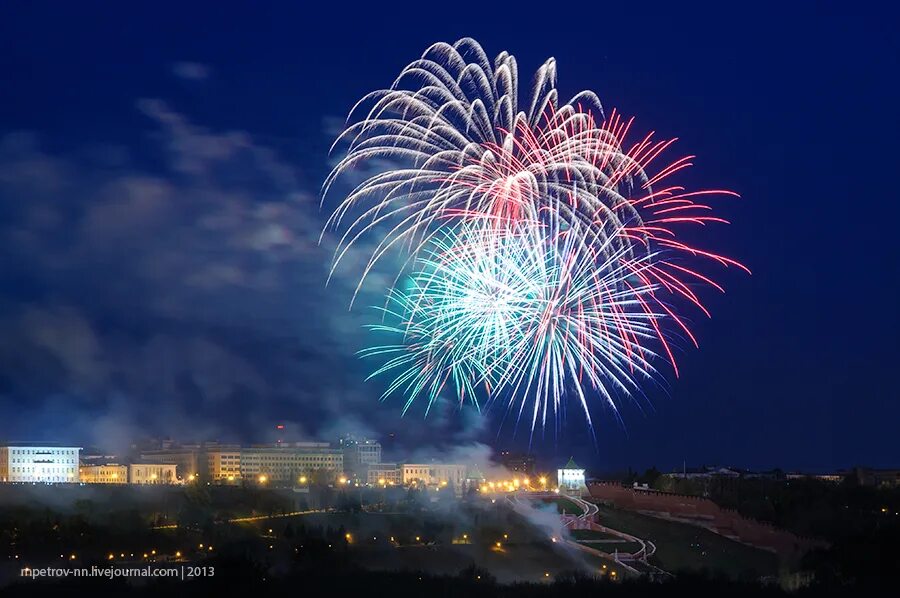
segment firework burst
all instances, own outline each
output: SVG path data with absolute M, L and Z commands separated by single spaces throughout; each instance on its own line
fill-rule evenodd
M 425 397 L 429 407 L 441 393 L 453 393 L 461 403 L 467 398 L 480 408 L 479 396 L 489 397 L 486 407 L 499 400 L 518 422 L 524 415 L 532 430 L 564 412 L 564 389 L 572 390 L 590 423 L 589 397 L 598 393 L 613 409 L 617 409 L 616 396 L 636 390 L 640 378 L 652 376 L 654 352 L 645 346 L 656 334 L 654 321 L 664 317 L 664 312 L 651 312 L 648 301 L 656 289 L 635 276 L 652 263 L 650 254 L 637 260 L 627 259 L 623 248 L 603 252 L 581 242 L 576 228 L 522 226 L 499 235 L 493 230 L 467 224 L 463 228 L 436 235 L 417 261 L 420 268 L 403 291 L 392 290 L 384 322 L 371 328 L 391 334 L 397 343 L 363 350 L 364 356 L 388 356 L 387 360 L 374 374 L 394 377 L 384 396 L 399 392 L 406 396 L 406 410 L 420 397 Z
M 572 390 L 590 423 L 589 397 L 598 395 L 615 408 L 614 395 L 631 395 L 641 377 L 651 376 L 657 350 L 678 372 L 670 342 L 673 333 L 697 342 L 676 307 L 682 299 L 708 315 L 695 289 L 699 284 L 722 288 L 690 264 L 698 259 L 744 268 L 734 260 L 684 244 L 678 233 L 682 227 L 726 222 L 712 214 L 705 197 L 736 194 L 722 190 L 690 191 L 669 181 L 692 163 L 692 155 L 667 162 L 662 157 L 676 140 L 654 140 L 653 132 L 628 143 L 633 123 L 614 111 L 606 116 L 596 94 L 586 91 L 561 104 L 556 89 L 556 64 L 551 58 L 538 69 L 533 86 L 521 103 L 516 59 L 504 52 L 491 62 L 476 41 L 466 38 L 452 45 L 437 43 L 404 69 L 391 87 L 365 96 L 350 113 L 365 115 L 348 126 L 335 144 L 346 144 L 346 153 L 325 182 L 323 200 L 336 181 L 361 166 L 387 164 L 354 186 L 342 199 L 325 226 L 340 232 L 333 269 L 359 239 L 373 236 L 378 240 L 360 276 L 357 292 L 376 263 L 392 250 L 403 249 L 416 270 L 407 289 L 389 291 L 385 322 L 375 328 L 401 335 L 399 344 L 372 348 L 364 354 L 385 356 L 388 361 L 375 374 L 395 374 L 386 394 L 403 392 L 407 409 L 418 397 L 427 396 L 429 405 L 450 386 L 459 398 L 489 405 L 502 399 L 508 412 L 528 413 L 532 427 L 561 411 L 565 394 Z

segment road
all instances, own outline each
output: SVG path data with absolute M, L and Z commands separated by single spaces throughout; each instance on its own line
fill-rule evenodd
M 602 525 L 596 521 L 599 510 L 597 505 L 576 496 L 565 495 L 566 499 L 577 505 L 583 512 L 579 515 L 564 518 L 564 526 L 571 530 L 582 529 L 602 532 L 617 537 L 620 541 L 636 543 L 640 546 L 639 550 L 633 553 L 621 553 L 617 551 L 611 554 L 570 539 L 563 540 L 569 545 L 576 549 L 604 559 L 613 560 L 625 570 L 634 575 L 670 576 L 671 574 L 649 563 L 648 559 L 656 553 L 656 546 L 652 541 L 643 539 Z M 532 499 L 554 499 L 564 495 L 553 493 L 528 493 L 525 498 Z M 514 500 L 518 501 L 520 497 L 516 496 Z

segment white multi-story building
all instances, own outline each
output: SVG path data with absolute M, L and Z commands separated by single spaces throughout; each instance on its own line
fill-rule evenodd
M 450 486 L 457 492 L 462 492 L 466 478 L 466 466 L 458 464 L 443 464 L 434 463 L 430 464 L 405 464 L 401 466 L 403 484 L 408 485 L 414 482 L 428 486 Z
M 402 469 L 395 463 L 378 463 L 369 465 L 367 472 L 367 476 L 366 480 L 369 485 L 400 485 L 403 481 Z
M 6 446 L 0 446 L 0 481 L 7 482 L 68 483 L 75 483 L 79 481 L 79 459 L 80 447 L 47 446 L 18 444 L 11 444 Z
M 169 464 L 176 465 L 176 476 L 184 481 L 191 481 L 205 473 L 201 445 L 184 445 L 182 446 L 171 446 L 159 449 L 141 451 L 140 459 L 146 463 Z
M 276 445 L 257 446 L 241 449 L 240 462 L 240 475 L 246 480 L 270 484 L 296 484 L 300 477 L 322 470 L 337 474 L 343 473 L 344 467 L 342 449 L 333 449 L 329 443 L 313 442 L 298 442 L 296 443 L 280 443 Z
M 344 459 L 343 463 L 345 471 L 360 478 L 366 478 L 366 472 L 370 466 L 380 463 L 382 458 L 382 448 L 379 441 L 371 439 L 362 439 L 358 440 L 350 436 L 341 440 L 341 447 L 343 451 Z
M 177 468 L 176 464 L 160 463 L 136 463 L 128 465 L 128 480 L 130 484 L 149 485 L 162 485 L 175 484 L 179 482 L 176 472 Z

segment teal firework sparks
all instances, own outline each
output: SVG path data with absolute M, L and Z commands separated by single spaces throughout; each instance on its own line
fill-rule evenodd
M 653 261 L 650 254 L 638 260 L 625 260 L 625 250 L 583 244 L 578 229 L 559 230 L 558 221 L 549 225 L 516 227 L 501 235 L 482 225 L 471 225 L 437 235 L 418 260 L 419 272 L 411 277 L 407 289 L 392 291 L 384 322 L 373 329 L 391 335 L 395 343 L 364 350 L 364 356 L 386 358 L 386 362 L 372 375 L 393 377 L 384 396 L 398 392 L 406 396 L 406 410 L 420 397 L 430 406 L 441 394 L 454 394 L 461 403 L 468 399 L 480 408 L 479 396 L 501 401 L 517 421 L 525 417 L 532 430 L 561 414 L 566 388 L 573 393 L 590 423 L 590 397 L 599 393 L 613 409 L 617 409 L 616 396 L 634 391 L 640 378 L 653 374 L 653 352 L 643 346 L 656 335 L 655 321 L 665 316 L 648 309 L 647 299 L 656 289 L 640 280 L 639 272 Z

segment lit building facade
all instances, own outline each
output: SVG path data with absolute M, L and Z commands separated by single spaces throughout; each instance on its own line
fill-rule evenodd
M 241 480 L 241 451 L 239 448 L 230 450 L 208 450 L 206 453 L 206 461 L 207 463 L 206 474 L 209 480 L 215 482 L 235 482 Z
M 403 482 L 403 471 L 396 463 L 377 463 L 368 466 L 366 477 L 366 482 L 371 485 L 401 485 Z
M 558 470 L 558 475 L 557 479 L 559 489 L 574 493 L 582 493 L 587 491 L 585 480 L 585 470 L 577 466 L 571 457 L 567 464 L 562 468 Z
M 0 482 L 74 483 L 79 482 L 79 459 L 80 447 L 21 445 L 0 446 Z
M 206 472 L 205 463 L 202 459 L 202 452 L 198 444 L 189 446 L 172 447 L 154 450 L 141 451 L 140 456 L 141 460 L 148 463 L 171 464 L 176 466 L 176 478 L 183 480 L 190 480 L 202 475 Z
M 130 484 L 145 485 L 162 485 L 178 483 L 177 468 L 176 464 L 160 463 L 136 463 L 128 465 L 128 480 Z
M 104 465 L 83 465 L 79 468 L 80 482 L 88 484 L 124 484 L 128 483 L 128 469 L 127 465 L 109 464 Z
M 414 482 L 428 486 L 452 486 L 456 492 L 462 492 L 466 476 L 466 466 L 457 464 L 405 464 L 401 466 L 403 484 L 408 485 Z
M 336 474 L 344 472 L 343 449 L 333 449 L 329 443 L 307 442 L 299 442 L 290 444 L 280 443 L 274 446 L 257 446 L 240 449 L 240 474 L 244 479 L 265 483 L 278 485 L 287 484 L 292 485 L 297 483 L 300 476 L 323 470 Z

